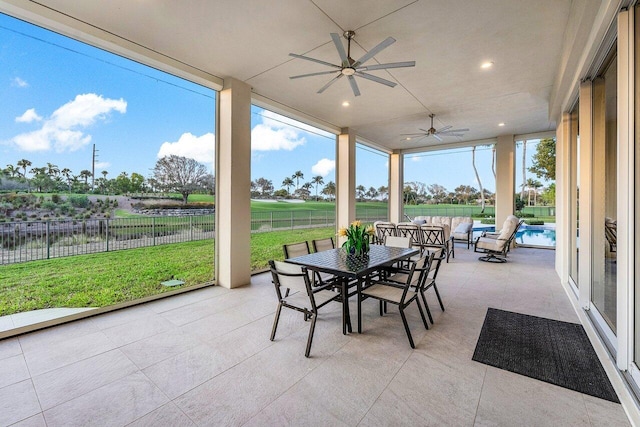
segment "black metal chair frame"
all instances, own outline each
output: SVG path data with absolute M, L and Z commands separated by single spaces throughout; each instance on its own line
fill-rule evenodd
M 278 300 L 278 304 L 272 329 L 270 340 L 274 341 L 282 308 L 284 307 L 298 311 L 303 313 L 305 321 L 311 318 L 311 323 L 305 351 L 305 357 L 309 357 L 318 313 L 318 309 L 333 301 L 341 302 L 341 293 L 335 293 L 335 297 L 327 300 L 320 304 L 316 305 L 315 296 L 319 289 L 312 289 L 307 269 L 300 266 L 300 273 L 287 273 L 277 270 L 274 261 L 270 259 L 269 263 L 272 276 L 272 281 L 275 287 Z M 290 289 L 280 283 L 280 276 L 291 277 L 293 278 L 298 277 L 304 281 L 306 292 L 310 303 L 311 311 L 304 307 L 300 307 L 287 303 Z M 332 287 L 328 285 L 323 290 L 334 293 L 335 292 L 328 290 Z M 281 286 L 287 289 L 283 296 Z M 303 292 L 302 289 L 297 292 Z
M 375 224 L 375 233 L 378 244 L 384 244 L 385 240 L 387 236 L 397 236 L 396 225 L 392 223 L 388 222 L 384 222 Z
M 406 283 L 400 284 L 399 282 L 383 281 L 382 280 L 373 282 L 358 294 L 358 310 L 361 311 L 361 302 L 369 298 L 377 299 L 379 303 L 380 317 L 386 312 L 385 307 L 388 302 L 398 306 L 399 311 L 411 348 L 415 348 L 415 346 L 404 310 L 415 300 L 425 328 L 428 329 L 428 324 L 418 298 L 418 292 L 414 292 L 410 290 L 413 276 L 416 272 L 416 268 L 423 269 L 427 259 L 426 255 L 417 261 L 411 261 L 411 266 L 408 271 Z M 386 286 L 398 289 L 402 289 L 402 294 L 399 301 L 389 299 L 379 295 L 370 294 L 380 286 Z
M 314 252 L 318 252 L 329 249 L 335 249 L 335 242 L 334 240 L 331 236 L 330 238 L 318 239 L 316 239 L 312 240 L 312 245 Z M 319 249 L 323 243 L 327 243 L 330 241 L 331 243 L 331 247 L 329 248 L 321 248 Z
M 424 249 L 437 248 L 442 250 L 441 258 L 446 258 L 446 262 L 449 262 L 449 255 L 451 254 L 454 259 L 455 255 L 453 245 L 453 241 L 450 237 L 449 242 L 445 241 L 444 227 L 437 225 L 429 224 L 425 224 L 420 227 L 422 234 L 422 245 Z
M 474 243 L 474 252 L 487 254 L 478 258 L 481 261 L 486 262 L 499 263 L 503 263 L 507 262 L 507 255 L 511 248 L 512 243 L 514 240 L 518 230 L 524 222 L 524 220 L 520 220 L 510 235 L 506 240 L 504 245 L 501 250 L 493 250 L 486 248 L 478 248 L 477 244 L 480 239 L 485 236 L 485 233 L 476 239 Z M 500 240 L 499 238 L 494 240 Z
M 422 243 L 422 233 L 421 228 L 417 224 L 409 223 L 401 223 L 396 225 L 397 235 L 399 237 L 408 237 L 412 240 L 412 245 L 415 246 L 420 247 L 421 253 L 424 249 Z

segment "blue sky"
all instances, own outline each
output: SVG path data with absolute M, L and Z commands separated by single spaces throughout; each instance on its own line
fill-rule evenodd
M 0 164 L 0 169 L 26 158 L 37 168 L 52 162 L 60 168 L 69 168 L 76 176 L 83 169 L 91 170 L 93 143 L 97 149 L 96 178 L 105 169 L 109 178 L 114 178 L 121 172 L 136 172 L 148 177 L 158 158 L 169 153 L 193 158 L 209 166 L 213 166 L 215 119 L 215 91 L 139 64 L 12 18 L 0 14 Z M 326 182 L 335 180 L 335 136 L 257 107 L 252 107 L 252 178 L 265 177 L 272 180 L 275 188 L 281 188 L 282 180 L 298 170 L 303 172 L 306 181 L 319 174 Z M 466 149 L 446 154 L 427 153 L 407 157 L 405 164 L 405 180 L 442 184 L 450 190 L 461 184 L 477 186 L 471 165 L 471 153 Z M 356 181 L 368 188 L 387 185 L 388 156 L 363 147 L 357 147 Z M 492 192 L 495 188 L 491 168 L 491 149 L 477 148 L 477 163 L 483 183 Z

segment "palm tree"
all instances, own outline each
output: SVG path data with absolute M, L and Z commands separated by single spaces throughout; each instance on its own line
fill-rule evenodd
M 310 182 L 306 182 L 308 183 L 304 183 L 301 187 L 304 191 L 304 195 L 308 195 L 310 192 L 310 188 L 311 188 L 313 184 Z
M 22 159 L 17 162 L 17 166 L 23 168 L 24 173 L 23 174 L 24 179 L 25 179 L 28 185 L 28 192 L 30 192 L 30 183 L 28 179 L 27 180 L 26 171 L 27 167 L 31 166 L 32 162 L 26 159 Z
M 494 176 L 494 180 L 496 180 L 497 179 L 495 167 L 496 157 L 496 147 L 494 143 L 492 146 L 492 171 Z
M 319 175 L 312 178 L 312 183 L 315 184 L 316 196 L 316 201 L 318 201 L 318 186 L 324 184 L 323 177 Z
M 69 192 L 71 191 L 71 187 L 72 179 L 73 175 L 71 170 L 69 168 L 65 168 L 60 171 L 61 175 L 62 175 L 66 178 L 69 190 Z
M 13 164 L 8 164 L 5 170 L 4 170 L 9 176 L 13 178 L 14 177 L 18 174 L 19 174 L 19 171 L 16 166 L 12 165 Z
M 329 196 L 329 201 L 333 200 L 333 196 L 335 196 L 336 191 L 336 187 L 334 182 L 330 180 L 325 186 L 322 191 L 322 194 Z
M 483 187 L 479 176 L 475 162 L 475 158 L 476 146 L 472 146 L 472 164 L 476 177 L 479 186 L 481 197 L 481 213 L 484 213 L 485 207 L 485 199 Z
M 537 189 L 538 188 L 542 185 L 540 182 L 532 178 L 530 178 L 526 180 L 526 184 L 528 195 L 528 200 L 527 205 L 531 207 L 531 191 L 538 185 Z
M 366 188 L 362 185 L 358 185 L 356 188 L 356 194 L 357 198 L 359 201 L 363 201 L 366 192 Z
M 47 170 L 47 174 L 53 179 L 54 178 L 60 173 L 60 168 L 59 170 L 58 166 L 48 162 L 46 170 Z
M 292 178 L 296 180 L 296 189 L 299 189 L 299 180 L 304 178 L 304 173 L 303 175 L 302 171 L 296 171 L 292 176 Z
M 283 188 L 284 186 L 287 190 L 287 193 L 290 194 L 290 187 L 294 186 L 294 182 L 291 177 L 287 177 L 283 180 L 282 185 Z
M 79 177 L 83 178 L 85 182 L 85 185 L 88 185 L 88 178 L 92 176 L 92 172 L 88 170 L 82 170 L 79 175 Z
M 527 180 L 526 175 L 526 149 L 527 141 L 523 139 L 522 143 L 523 147 L 522 158 L 522 181 L 521 200 L 524 200 L 525 184 Z

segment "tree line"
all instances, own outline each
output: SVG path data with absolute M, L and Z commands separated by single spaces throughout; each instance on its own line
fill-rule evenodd
M 136 172 L 129 173 L 122 172 L 114 178 L 108 179 L 109 172 L 105 170 L 101 171 L 101 177 L 94 177 L 90 170 L 82 170 L 76 174 L 69 168 L 61 168 L 55 164 L 49 163 L 42 167 L 32 167 L 32 162 L 26 159 L 19 160 L 15 165 L 9 164 L 1 170 L 0 179 L 0 190 L 10 191 L 45 192 L 51 193 L 60 192 L 78 193 L 82 194 L 89 193 L 111 195 L 138 193 L 174 192 L 182 194 L 183 203 L 187 203 L 188 195 L 196 193 L 214 194 L 215 178 L 204 165 L 193 159 L 180 156 L 171 155 L 158 159 L 150 177 L 146 177 Z

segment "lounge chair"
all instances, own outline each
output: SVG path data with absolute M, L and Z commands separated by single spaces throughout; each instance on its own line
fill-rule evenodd
M 474 252 L 487 254 L 478 258 L 480 260 L 486 262 L 505 263 L 507 254 L 519 228 L 525 220 L 517 220 L 519 219 L 511 214 L 505 221 L 502 228 L 499 233 L 486 233 L 476 239 L 474 243 Z
M 609 245 L 610 252 L 617 252 L 617 222 L 607 217 L 605 220 L 605 236 Z

